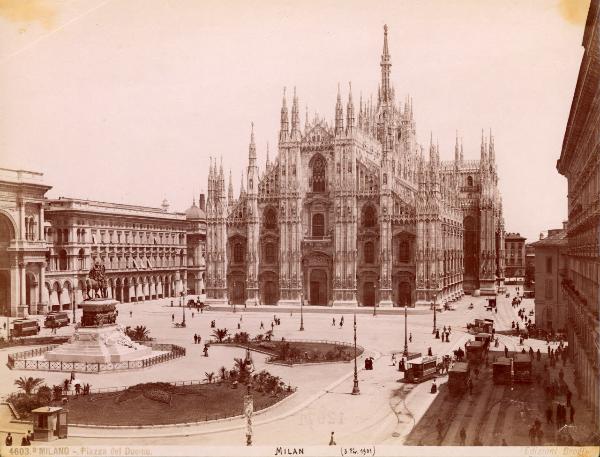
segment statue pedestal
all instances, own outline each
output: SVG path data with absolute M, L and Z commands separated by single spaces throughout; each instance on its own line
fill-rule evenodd
M 139 359 L 150 356 L 153 348 L 132 341 L 124 332 L 122 328 L 114 322 L 112 315 L 118 302 L 113 299 L 94 299 L 87 300 L 82 304 L 83 312 L 82 322 L 86 324 L 79 326 L 69 341 L 44 354 L 45 359 L 50 361 L 99 363 L 113 363 Z M 91 322 L 101 322 L 96 325 L 90 325 Z

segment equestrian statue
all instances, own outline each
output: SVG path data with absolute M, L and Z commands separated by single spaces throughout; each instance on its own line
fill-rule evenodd
M 96 259 L 92 268 L 88 274 L 87 289 L 86 291 L 88 299 L 92 299 L 95 297 L 108 298 L 108 294 L 107 281 L 105 271 L 105 267 L 103 263 L 98 259 Z M 93 296 L 91 293 L 92 289 L 94 291 Z

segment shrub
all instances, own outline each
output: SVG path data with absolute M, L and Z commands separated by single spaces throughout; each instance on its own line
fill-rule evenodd
M 62 399 L 62 395 L 63 389 L 61 385 L 53 385 L 52 390 L 53 395 L 53 399 L 56 401 L 60 401 Z
M 40 404 L 44 405 L 48 405 L 51 401 L 53 396 L 53 392 L 51 388 L 46 385 L 42 385 L 44 386 L 39 387 L 37 391 L 36 396 Z

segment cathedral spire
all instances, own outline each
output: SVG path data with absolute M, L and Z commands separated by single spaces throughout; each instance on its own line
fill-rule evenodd
M 489 142 L 490 140 L 489 147 L 489 156 L 490 162 L 494 163 L 495 161 L 494 139 L 493 137 L 491 127 L 490 129 L 490 133 Z
M 288 116 L 288 112 L 286 98 L 286 89 L 284 86 L 280 122 L 280 128 L 279 141 L 283 141 L 287 140 L 289 131 Z
M 249 149 L 249 163 L 250 167 L 255 165 L 256 157 L 256 148 L 254 134 L 254 124 L 255 123 L 251 122 L 251 131 Z
M 268 169 L 270 166 L 269 149 L 269 142 L 267 142 L 266 147 L 266 167 L 264 168 Z
M 381 99 L 383 103 L 387 102 L 391 100 L 390 77 L 391 57 L 390 59 L 388 44 L 388 29 L 387 25 L 384 25 L 384 35 L 383 52 L 381 56 L 381 64 L 380 62 L 381 69 Z
M 455 145 L 455 162 L 460 162 L 460 152 L 458 136 L 458 130 L 456 130 Z
M 481 144 L 480 149 L 480 158 L 481 162 L 487 161 L 487 146 L 485 142 L 484 131 L 482 128 Z
M 343 111 L 341 98 L 340 86 L 338 82 L 338 88 L 336 105 L 335 110 L 335 134 L 338 135 L 343 132 Z
M 229 172 L 229 176 L 228 195 L 228 201 L 229 205 L 232 205 L 234 200 L 233 188 L 232 177 L 232 173 L 230 168 Z
M 349 94 L 347 106 L 347 132 L 351 134 L 355 124 L 354 105 L 353 106 L 352 91 L 351 82 L 349 82 Z
M 293 97 L 291 115 L 291 130 L 290 135 L 292 140 L 299 140 L 299 115 L 298 100 L 296 92 L 296 88 L 294 86 Z
M 462 162 L 464 160 L 463 147 L 463 139 L 461 136 L 460 153 L 460 161 Z
M 244 174 L 243 169 L 241 175 L 240 193 L 240 197 L 245 193 L 244 182 Z

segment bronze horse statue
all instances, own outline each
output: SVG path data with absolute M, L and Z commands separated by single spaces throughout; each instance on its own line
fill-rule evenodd
M 87 299 L 92 299 L 96 297 L 108 298 L 108 294 L 107 281 L 105 273 L 105 267 L 100 260 L 96 260 L 93 266 L 88 275 L 87 287 L 86 289 Z M 90 293 L 93 289 L 93 295 Z

